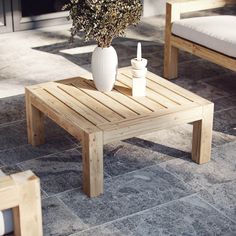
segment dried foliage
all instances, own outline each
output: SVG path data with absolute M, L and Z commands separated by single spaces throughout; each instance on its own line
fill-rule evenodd
M 85 35 L 84 36 L 85 42 L 92 39 L 96 41 L 100 47 L 108 47 L 111 45 L 112 39 L 119 36 L 123 36 L 126 28 L 130 25 L 136 25 L 140 20 L 142 12 L 142 5 L 140 0 L 70 0 L 70 3 L 64 6 L 62 10 L 69 10 L 69 15 L 68 19 L 72 21 L 71 35 L 71 39 L 81 31 L 84 31 Z

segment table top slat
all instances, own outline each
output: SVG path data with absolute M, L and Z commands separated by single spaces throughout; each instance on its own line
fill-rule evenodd
M 32 95 L 36 102 L 40 102 L 46 110 L 42 111 L 46 114 L 50 114 L 52 112 L 57 115 L 59 122 L 63 128 L 67 127 L 67 129 L 69 129 L 75 127 L 79 128 L 84 131 L 89 132 L 96 132 L 101 130 L 96 126 L 83 117 L 63 103 L 50 94 L 45 90 L 40 88 L 41 89 L 34 90 L 34 92 Z
M 193 101 L 185 97 L 178 93 L 177 93 L 173 90 L 169 89 L 169 87 L 167 87 L 157 82 L 160 80 L 154 79 L 150 79 L 149 73 L 148 72 L 146 77 L 147 83 L 147 87 L 157 93 L 164 97 L 165 97 L 180 105 L 184 104 L 188 104 L 192 102 Z M 127 70 L 127 72 L 125 72 L 125 75 L 132 79 L 132 74 L 131 70 Z
M 45 90 L 67 106 L 86 119 L 95 125 L 102 124 L 100 123 L 105 123 L 109 122 L 108 120 L 98 114 L 82 103 L 75 99 L 67 93 L 62 90 L 57 86 L 58 84 L 54 82 L 52 82 L 47 84 L 44 89 Z
M 125 120 L 121 120 L 116 122 L 104 124 L 99 125 L 98 127 L 105 131 L 110 130 L 119 130 L 119 128 L 127 127 L 128 128 L 132 126 L 133 125 L 135 125 L 147 120 L 159 117 L 164 117 L 170 114 L 178 114 L 178 112 L 187 111 L 191 110 L 192 109 L 198 109 L 198 115 L 201 116 L 202 116 L 202 107 L 197 104 L 193 103 L 192 103 L 185 106 L 178 107 L 167 109 L 161 109 L 157 112 L 155 112 L 137 117 L 133 117 Z
M 88 82 L 89 83 L 93 83 L 93 81 L 87 80 L 77 80 L 77 81 L 72 83 L 73 85 L 84 92 L 98 101 L 111 109 L 115 112 L 120 115 L 124 118 L 126 118 L 137 115 L 137 113 L 136 113 L 132 110 L 106 95 L 105 93 L 102 93 L 97 90 L 92 86 L 89 86 Z
M 193 102 L 188 99 L 185 98 L 185 97 L 178 95 L 180 94 L 175 93 L 171 90 L 151 80 L 147 77 L 147 87 L 151 89 L 161 95 L 165 97 L 167 97 L 173 101 L 181 105 L 192 103 Z
M 163 96 L 149 88 L 150 87 L 146 87 L 146 97 L 151 100 L 157 103 L 163 107 L 166 108 L 176 107 L 174 106 L 179 105 L 177 106 L 181 105 L 172 100 L 167 98 L 168 97 Z M 132 78 L 127 75 L 128 74 L 121 73 L 118 79 L 121 83 L 125 83 L 124 84 L 129 86 L 132 87 Z
M 130 97 L 133 100 L 144 106 L 153 112 L 158 110 L 160 109 L 164 109 L 164 107 L 157 103 L 151 100 L 146 97 L 133 97 L 132 94 L 132 88 L 121 82 L 117 80 L 114 89 L 115 89 L 126 96 Z
M 111 122 L 120 120 L 121 118 L 122 120 L 122 116 L 121 116 L 108 107 L 104 105 L 92 97 L 88 95 L 79 89 L 78 90 L 75 86 L 67 84 L 59 84 L 58 87 L 65 92 L 71 95 L 75 99 L 79 101 L 95 112 L 102 116 Z
M 165 87 L 179 95 L 191 101 L 201 104 L 208 104 L 211 103 L 207 100 L 195 94 L 188 90 L 183 88 L 178 85 L 174 84 L 174 83 L 167 80 L 161 77 L 156 75 L 153 73 L 149 71 L 147 73 L 148 80 L 149 79 L 156 82 L 156 83 L 160 84 Z
M 132 96 L 128 96 L 123 94 L 119 92 L 119 86 L 116 84 L 112 91 L 108 92 L 103 92 L 109 97 L 110 97 L 120 103 L 125 106 L 127 106 L 138 115 L 145 114 L 152 111 L 145 106 L 144 106 L 138 102 L 132 99 Z M 92 82 L 91 85 L 94 89 L 96 89 L 94 84 Z

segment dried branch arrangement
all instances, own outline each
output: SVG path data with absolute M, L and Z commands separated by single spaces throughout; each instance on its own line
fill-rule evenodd
M 85 41 L 91 40 L 92 39 L 96 41 L 100 47 L 104 48 L 110 46 L 112 41 L 114 37 L 124 36 L 124 32 L 126 28 L 130 25 L 136 25 L 140 20 L 142 12 L 142 5 L 140 0 L 70 0 L 70 3 L 66 4 L 63 8 L 63 10 L 69 10 L 69 15 L 68 19 L 72 20 L 71 37 L 72 41 L 76 35 L 81 31 L 85 33 L 84 37 Z

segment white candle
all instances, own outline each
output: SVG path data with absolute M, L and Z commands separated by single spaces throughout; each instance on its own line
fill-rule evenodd
M 141 44 L 142 43 L 138 42 L 137 47 L 137 61 L 141 61 L 142 59 L 142 53 Z

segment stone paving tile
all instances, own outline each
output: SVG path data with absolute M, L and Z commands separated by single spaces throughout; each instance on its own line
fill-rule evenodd
M 212 143 L 212 147 L 217 147 L 225 144 L 228 143 L 232 142 L 236 140 L 236 136 L 228 134 L 229 133 L 218 132 L 220 131 L 214 131 L 213 129 L 213 136 Z
M 4 165 L 0 160 L 0 167 L 1 169 Z
M 217 77 L 209 78 L 206 82 L 211 85 L 220 90 L 225 91 L 235 96 L 236 94 L 236 72 L 230 71 L 227 72 L 229 73 L 221 75 L 220 73 Z
M 201 81 L 197 81 L 193 80 L 190 78 L 188 80 L 185 78 L 175 79 L 175 83 L 184 88 L 206 99 L 211 101 L 214 99 L 222 98 L 223 97 L 227 97 L 231 94 L 223 90 L 217 88 L 205 82 Z
M 27 134 L 26 121 L 20 121 L 18 122 L 12 123 L 4 125 L 5 126 L 0 126 L 0 151 L 7 149 L 14 148 L 18 146 L 24 145 L 28 143 Z M 67 135 L 67 133 L 51 121 L 47 119 L 45 121 L 45 133 L 46 141 L 54 137 L 59 136 Z
M 24 97 L 23 95 L 19 95 L 17 96 L 9 97 L 0 99 L 0 124 L 11 122 L 19 120 L 25 119 L 25 108 Z
M 213 100 L 214 104 L 214 110 L 218 112 L 219 111 L 221 111 L 229 109 L 236 108 L 236 95 L 234 96 L 230 96 L 217 99 Z
M 221 146 L 213 148 L 212 153 L 212 157 L 211 161 L 205 164 L 199 165 L 193 162 L 189 159 L 174 159 L 167 162 L 160 163 L 159 165 L 168 171 L 172 173 L 185 182 L 191 185 L 194 189 L 199 190 L 203 188 L 203 187 L 208 188 L 216 184 L 226 183 L 232 180 L 236 180 L 236 173 L 235 169 L 236 161 L 235 155 L 236 151 L 236 142 L 232 142 Z
M 22 122 L 18 122 L 2 127 L 0 127 L 0 151 L 7 149 L 14 148 L 14 147 L 22 145 L 27 144 L 27 134 L 26 129 Z
M 172 151 L 166 152 L 161 152 L 165 149 L 160 147 L 160 145 L 136 138 L 134 138 L 121 142 L 117 142 L 105 145 L 104 148 L 104 168 L 107 173 L 112 176 L 122 175 L 123 174 L 136 170 L 153 165 L 169 160 L 173 158 L 170 152 Z M 182 156 L 187 154 L 181 152 Z M 156 146 L 158 146 L 160 150 L 157 150 Z M 176 149 L 176 155 L 178 155 L 178 151 Z
M 45 191 L 41 189 L 41 200 L 48 198 L 48 196 Z
M 227 69 L 210 62 L 202 59 L 197 59 L 199 60 L 194 61 L 194 64 L 192 61 L 182 62 L 184 63 L 179 63 L 179 75 L 178 77 L 182 79 L 180 80 L 192 80 L 196 81 L 200 80 L 202 81 L 208 78 L 214 77 L 219 75 L 220 74 L 224 74 L 229 73 L 229 70 Z
M 66 191 L 71 189 L 78 188 L 82 187 L 82 164 L 81 151 L 77 149 L 73 149 L 67 151 L 58 153 L 43 157 L 32 160 L 19 164 L 19 167 L 24 170 L 30 169 L 40 178 L 41 182 L 41 187 L 49 196 Z
M 43 224 L 43 230 L 44 236 L 65 236 L 70 235 L 73 233 L 83 230 L 87 228 L 86 224 L 85 224 L 76 216 L 60 201 L 55 197 L 51 197 L 43 200 L 42 201 Z
M 76 147 L 75 143 L 66 137 L 54 137 L 47 140 L 47 138 L 45 144 L 41 145 L 35 147 L 29 144 L 18 146 L 17 147 L 0 151 L 0 161 L 5 165 L 12 165 L 29 160 L 34 159 L 38 157 L 47 155 L 55 153 Z
M 217 185 L 215 185 L 209 188 L 206 189 L 208 190 L 203 190 L 198 193 L 199 196 L 218 209 L 226 215 L 236 223 L 236 180 L 234 181 L 233 181 Z
M 73 234 L 73 236 L 106 236 L 110 235 L 113 236 L 142 236 L 146 235 L 153 236 L 166 235 L 179 236 L 190 235 L 194 236 L 198 235 L 217 236 L 227 235 L 231 236 L 235 235 L 236 229 L 236 224 L 221 214 L 219 212 L 196 196 L 191 196 L 153 208 L 142 213 L 131 216 L 127 218 L 116 221 L 112 223 L 93 228 L 79 233 Z
M 182 125 L 169 129 L 167 129 L 145 135 L 140 136 L 140 138 L 148 142 L 145 143 L 151 142 L 150 143 L 150 145 L 154 145 L 154 151 L 158 151 L 158 152 L 167 154 L 173 157 L 176 157 L 189 156 L 190 158 L 192 146 L 192 125 L 188 124 L 184 124 L 186 125 Z M 236 140 L 236 136 L 231 135 L 215 131 L 213 131 L 213 135 L 212 146 L 214 147 L 222 145 L 226 143 L 231 142 Z M 141 143 L 137 143 L 138 146 Z
M 214 115 L 214 127 L 213 125 L 214 130 L 231 135 L 232 135 L 236 136 L 236 109 L 234 108 L 226 110 L 220 112 L 216 112 Z
M 97 225 L 117 219 L 164 203 L 192 194 L 193 190 L 181 181 L 177 179 L 172 175 L 157 166 L 147 168 L 114 178 L 105 180 L 104 190 L 104 194 L 96 198 L 89 198 L 80 190 L 75 190 L 63 193 L 59 197 L 83 222 L 91 226 Z
M 56 123 L 49 119 L 50 118 L 45 117 L 45 123 L 44 121 L 45 131 L 45 137 L 48 138 L 49 138 L 57 136 L 67 136 L 68 134 L 63 128 L 59 127 Z

